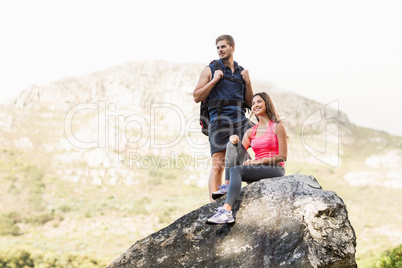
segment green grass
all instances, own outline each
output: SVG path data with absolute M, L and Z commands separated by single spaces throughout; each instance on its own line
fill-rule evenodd
M 182 165 L 170 165 L 174 168 L 165 168 L 161 166 L 151 166 L 147 169 L 134 170 L 140 179 L 138 184 L 126 185 L 119 182 L 115 185 L 105 185 L 99 186 L 81 182 L 75 182 L 59 179 L 55 173 L 41 165 L 41 161 L 35 162 L 28 156 L 24 157 L 21 152 L 14 150 L 1 150 L 0 160 L 5 159 L 9 160 L 0 162 L 0 182 L 4 187 L 0 190 L 9 200 L 0 204 L 3 213 L 0 216 L 0 252 L 14 252 L 18 255 L 22 250 L 37 261 L 43 256 L 70 256 L 78 256 L 82 259 L 99 260 L 99 264 L 109 263 L 120 255 L 134 242 L 168 225 L 181 216 L 208 202 L 206 190 L 193 185 L 182 184 L 188 174 L 182 172 Z M 150 222 L 150 215 L 156 220 Z M 156 158 L 150 154 L 149 158 Z M 9 253 L 7 258 L 12 258 Z
M 2 208 L 4 212 L 0 218 L 0 227 L 3 231 L 0 246 L 4 251 L 28 246 L 28 253 L 35 249 L 40 250 L 39 255 L 49 252 L 58 252 L 58 254 L 83 254 L 89 258 L 103 260 L 110 262 L 122 253 L 137 240 L 165 227 L 183 215 L 207 203 L 207 189 L 181 183 L 191 174 L 181 172 L 181 167 L 172 168 L 154 167 L 136 171 L 141 179 L 138 184 L 130 185 L 119 184 L 98 186 L 90 184 L 60 180 L 52 174 L 50 175 L 42 168 L 13 156 L 19 153 L 4 152 L 15 162 L 5 166 L 4 161 L 1 166 L 2 174 L 1 184 L 16 187 L 11 193 L 16 194 L 16 202 L 11 206 Z M 342 178 L 345 171 L 342 167 L 334 168 L 324 165 L 306 165 L 290 163 L 287 175 L 298 173 L 314 175 L 325 190 L 335 191 L 344 201 L 347 206 L 349 217 L 357 236 L 357 248 L 356 259 L 360 267 L 373 267 L 384 250 L 394 248 L 393 242 L 388 236 L 381 233 L 381 228 L 388 230 L 397 230 L 402 224 L 402 217 L 399 213 L 401 209 L 402 199 L 399 195 L 399 191 L 381 187 L 351 187 Z M 151 214 L 155 221 L 149 221 Z M 29 208 L 25 203 L 30 199 Z M 108 244 L 107 248 L 98 246 Z M 120 227 L 119 233 L 115 230 Z

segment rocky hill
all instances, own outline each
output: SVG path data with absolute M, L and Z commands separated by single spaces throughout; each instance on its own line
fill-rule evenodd
M 32 85 L 14 99 L 0 106 L 0 178 L 3 186 L 0 190 L 2 215 L 10 221 L 20 242 L 11 243 L 31 245 L 46 233 L 45 244 L 58 245 L 60 237 L 68 235 L 69 240 L 64 242 L 64 250 L 86 252 L 99 256 L 118 256 L 126 246 L 121 243 L 138 239 L 158 230 L 184 214 L 208 202 L 206 188 L 210 165 L 209 145 L 198 124 L 199 105 L 193 102 L 192 92 L 204 65 L 196 63 L 174 63 L 159 61 L 132 62 L 79 77 L 66 77 L 45 85 Z M 321 104 L 275 87 L 266 81 L 253 81 L 254 92 L 266 91 L 271 95 L 290 136 L 287 174 L 301 173 L 315 175 L 324 187 L 334 190 L 352 204 L 351 221 L 384 212 L 382 207 L 389 204 L 379 194 L 398 202 L 398 189 L 402 188 L 402 139 L 380 131 L 362 128 L 350 123 L 337 102 Z M 388 244 L 396 243 L 402 239 L 398 226 L 402 219 L 382 216 L 383 220 L 390 219 L 385 226 L 375 217 L 356 226 L 357 234 L 367 235 L 374 230 Z M 108 241 L 114 250 L 92 249 L 90 245 Z M 89 237 L 86 245 L 76 246 L 83 233 Z M 374 200 L 365 203 L 358 199 L 357 192 Z M 0 237 L 5 245 L 16 239 Z
M 203 64 L 180 64 L 165 62 L 131 62 L 103 71 L 99 71 L 80 77 L 67 77 L 43 86 L 32 85 L 17 97 L 5 104 L 3 108 L 6 112 L 1 115 L 2 134 L 1 143 L 5 146 L 27 151 L 34 149 L 46 152 L 59 151 L 57 158 L 66 162 L 84 161 L 87 165 L 97 167 L 101 163 L 109 169 L 113 163 L 120 170 L 119 160 L 130 160 L 139 158 L 138 151 L 143 155 L 150 154 L 167 156 L 183 154 L 191 156 L 209 157 L 208 142 L 198 129 L 199 106 L 192 100 L 192 92 Z M 346 160 L 350 149 L 359 152 L 358 160 L 360 167 L 356 166 L 343 178 L 353 185 L 384 185 L 388 187 L 402 188 L 402 158 L 401 139 L 379 131 L 365 130 L 350 123 L 346 115 L 339 111 L 339 104 L 337 100 L 328 104 L 321 104 L 274 87 L 268 82 L 254 81 L 254 91 L 266 91 L 272 95 L 276 106 L 284 120 L 291 138 L 290 148 L 291 152 L 289 163 L 321 162 L 337 168 Z M 119 178 L 106 176 L 100 179 L 114 181 Z M 24 120 L 29 120 L 32 124 L 23 124 Z M 204 173 L 198 177 L 205 177 Z M 370 149 L 365 145 L 370 144 Z M 8 138 L 11 133 L 12 139 Z

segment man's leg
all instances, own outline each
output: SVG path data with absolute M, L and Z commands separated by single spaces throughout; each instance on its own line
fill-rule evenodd
M 212 195 L 213 192 L 218 190 L 218 185 L 222 185 L 222 175 L 224 170 L 225 164 L 225 154 L 226 150 L 218 152 L 217 152 L 212 155 L 212 164 L 211 171 L 209 179 L 209 193 L 210 201 L 213 202 Z

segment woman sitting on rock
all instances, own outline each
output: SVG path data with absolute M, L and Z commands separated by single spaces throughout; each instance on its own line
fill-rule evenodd
M 246 132 L 241 143 L 237 135 L 232 135 L 229 139 L 226 151 L 225 178 L 225 184 L 219 187 L 221 189 L 211 194 L 214 199 L 227 194 L 226 200 L 224 206 L 218 208 L 216 214 L 206 221 L 210 223 L 230 223 L 234 222 L 232 211 L 232 207 L 240 193 L 242 180 L 249 183 L 261 180 L 265 178 L 280 177 L 285 175 L 285 168 L 284 163 L 287 157 L 287 136 L 285 128 L 278 116 L 270 96 L 264 92 L 254 94 L 252 102 L 252 111 L 256 116 L 258 123 Z M 247 151 L 250 145 L 255 153 L 255 158 L 253 161 Z

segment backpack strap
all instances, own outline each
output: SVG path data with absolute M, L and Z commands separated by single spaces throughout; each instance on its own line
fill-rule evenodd
M 212 70 L 212 75 L 213 75 L 215 70 L 219 70 L 224 71 L 221 63 L 220 60 L 212 60 L 209 65 L 212 65 L 214 70 Z
M 213 62 L 212 60 L 214 67 L 215 70 L 219 70 L 223 71 L 224 70 L 220 60 L 214 60 Z
M 224 72 L 224 70 L 222 64 L 220 60 L 214 60 L 210 62 L 210 66 L 211 64 L 214 68 L 214 70 L 212 72 L 212 78 L 215 70 L 220 70 Z M 243 84 L 243 80 L 241 79 L 237 79 L 229 76 L 225 76 L 225 73 L 222 78 L 223 79 L 227 80 L 241 84 Z M 240 72 L 245 69 L 243 67 L 239 65 L 240 71 Z
M 243 108 L 245 104 L 244 101 L 239 101 L 224 99 L 210 99 L 209 101 L 209 105 L 208 107 L 209 111 L 220 107 L 229 106 L 237 106 Z
M 243 101 L 239 101 L 224 99 L 210 99 L 208 105 L 208 112 L 212 110 L 216 109 L 218 117 L 220 117 L 222 113 L 222 107 L 227 106 L 237 106 L 241 108 L 246 108 L 247 106 L 245 102 Z M 218 126 L 220 129 L 221 124 L 220 120 L 218 120 Z
M 245 103 L 246 97 L 246 88 L 245 88 L 246 86 L 243 80 L 242 81 L 244 88 L 244 97 L 243 95 L 244 103 L 244 107 L 242 107 L 251 111 L 251 107 Z M 238 65 L 238 66 L 240 70 L 240 75 L 241 73 L 244 69 L 242 66 Z

